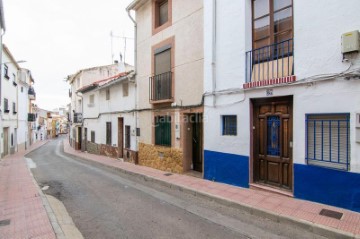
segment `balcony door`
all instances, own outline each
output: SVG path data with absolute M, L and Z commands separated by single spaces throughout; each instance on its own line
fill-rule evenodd
M 171 48 L 168 46 L 158 49 L 155 53 L 154 60 L 155 62 L 155 66 L 154 70 L 155 76 L 153 83 L 154 84 L 153 88 L 154 92 L 155 100 L 160 100 L 171 99 Z
M 252 4 L 253 14 L 253 49 L 256 49 L 274 44 L 277 44 L 287 40 L 293 38 L 293 5 L 292 0 L 253 0 Z

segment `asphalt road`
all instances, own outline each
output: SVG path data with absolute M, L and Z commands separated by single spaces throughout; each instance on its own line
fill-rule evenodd
M 198 239 L 209 238 L 322 238 L 299 228 L 295 228 L 251 215 L 234 208 L 229 207 L 173 189 L 143 181 L 142 179 L 112 171 L 106 168 L 95 166 L 64 153 L 62 147 L 62 138 L 52 141 L 26 156 L 36 162 L 36 167 L 32 171 L 39 186 L 50 186 L 44 193 L 54 196 L 63 202 L 67 210 L 78 228 L 85 238 L 107 239 L 132 238 L 136 239 L 149 238 L 194 238 Z

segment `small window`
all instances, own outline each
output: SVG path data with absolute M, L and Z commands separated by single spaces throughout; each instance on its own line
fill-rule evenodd
M 13 109 L 13 114 L 16 114 L 17 113 L 16 104 L 14 101 L 12 105 Z
M 21 92 L 23 92 L 23 87 L 21 87 Z
M 90 104 L 94 104 L 94 95 L 90 95 L 89 98 L 89 102 Z
M 112 134 L 111 130 L 112 126 L 111 128 L 111 122 L 106 122 L 106 143 L 107 145 L 111 145 L 112 143 L 112 137 L 111 132 Z
M 110 88 L 107 88 L 106 91 L 106 100 L 110 100 Z
M 166 0 L 161 2 L 160 2 L 158 6 L 159 10 L 158 9 L 159 13 L 158 17 L 159 19 L 158 26 L 162 26 L 164 24 L 168 21 L 168 0 Z
M 225 115 L 227 116 L 222 116 L 222 135 L 236 136 L 237 134 L 237 116 L 235 115 Z
M 14 146 L 14 136 L 12 132 L 11 135 L 11 146 Z
M 10 78 L 8 74 L 8 67 L 5 63 L 4 65 L 4 76 L 7 80 L 8 79 Z
M 123 83 L 122 87 L 123 91 L 123 97 L 127 97 L 129 94 L 129 84 L 127 83 Z
M 171 146 L 171 117 L 169 116 L 159 116 L 155 118 L 155 143 L 156 145 L 167 146 Z
M 127 125 L 125 127 L 125 148 L 130 149 L 131 145 L 131 137 L 130 133 L 131 127 Z
M 306 157 L 308 165 L 313 165 L 326 167 L 341 170 L 349 170 L 350 160 L 350 114 L 310 114 L 306 116 Z
M 91 131 L 91 142 L 94 143 L 95 143 L 95 131 Z
M 4 98 L 4 111 L 5 113 L 9 113 L 10 109 L 9 111 L 8 99 Z
M 77 79 L 77 86 L 79 89 L 80 85 L 80 79 Z

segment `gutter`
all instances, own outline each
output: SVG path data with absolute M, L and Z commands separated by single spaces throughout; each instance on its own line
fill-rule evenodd
M 213 8 L 212 15 L 212 64 L 211 62 L 212 70 L 212 83 L 213 101 L 213 107 L 216 107 L 216 96 L 215 94 L 217 86 L 216 85 L 216 30 L 217 26 L 216 22 L 217 14 L 217 7 L 216 0 L 213 0 L 212 4 Z

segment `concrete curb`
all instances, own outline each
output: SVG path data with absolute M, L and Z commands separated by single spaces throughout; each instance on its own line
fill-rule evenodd
M 298 227 L 324 237 L 338 239 L 336 238 L 349 239 L 360 239 L 359 235 L 349 233 L 329 227 L 313 223 L 307 221 L 286 216 L 274 213 L 274 212 L 256 208 L 252 206 L 228 200 L 228 199 L 213 195 L 204 192 L 200 192 L 185 186 L 176 185 L 150 176 L 144 175 L 140 173 L 131 172 L 124 169 L 115 167 L 91 160 L 82 155 L 77 155 L 69 153 L 64 150 L 65 154 L 73 156 L 76 160 L 85 161 L 92 165 L 110 169 L 110 170 L 121 173 L 127 175 L 139 178 L 145 181 L 150 182 L 156 183 L 160 185 L 181 191 L 185 193 L 189 194 L 209 200 L 211 200 L 223 205 L 233 207 L 241 210 L 253 215 L 265 218 L 280 223 L 282 223 Z
M 34 177 L 34 176 L 31 171 L 30 168 L 27 167 L 30 174 L 32 178 L 33 183 L 35 184 L 38 189 L 38 192 L 41 198 L 42 202 L 47 214 L 52 227 L 57 238 L 58 239 L 66 239 L 65 235 L 61 228 L 59 223 L 47 199 L 47 198 L 39 186 Z M 24 160 L 26 155 L 34 151 L 48 143 L 50 141 L 46 141 L 45 143 L 34 149 L 28 151 L 27 150 L 25 155 L 24 153 Z

